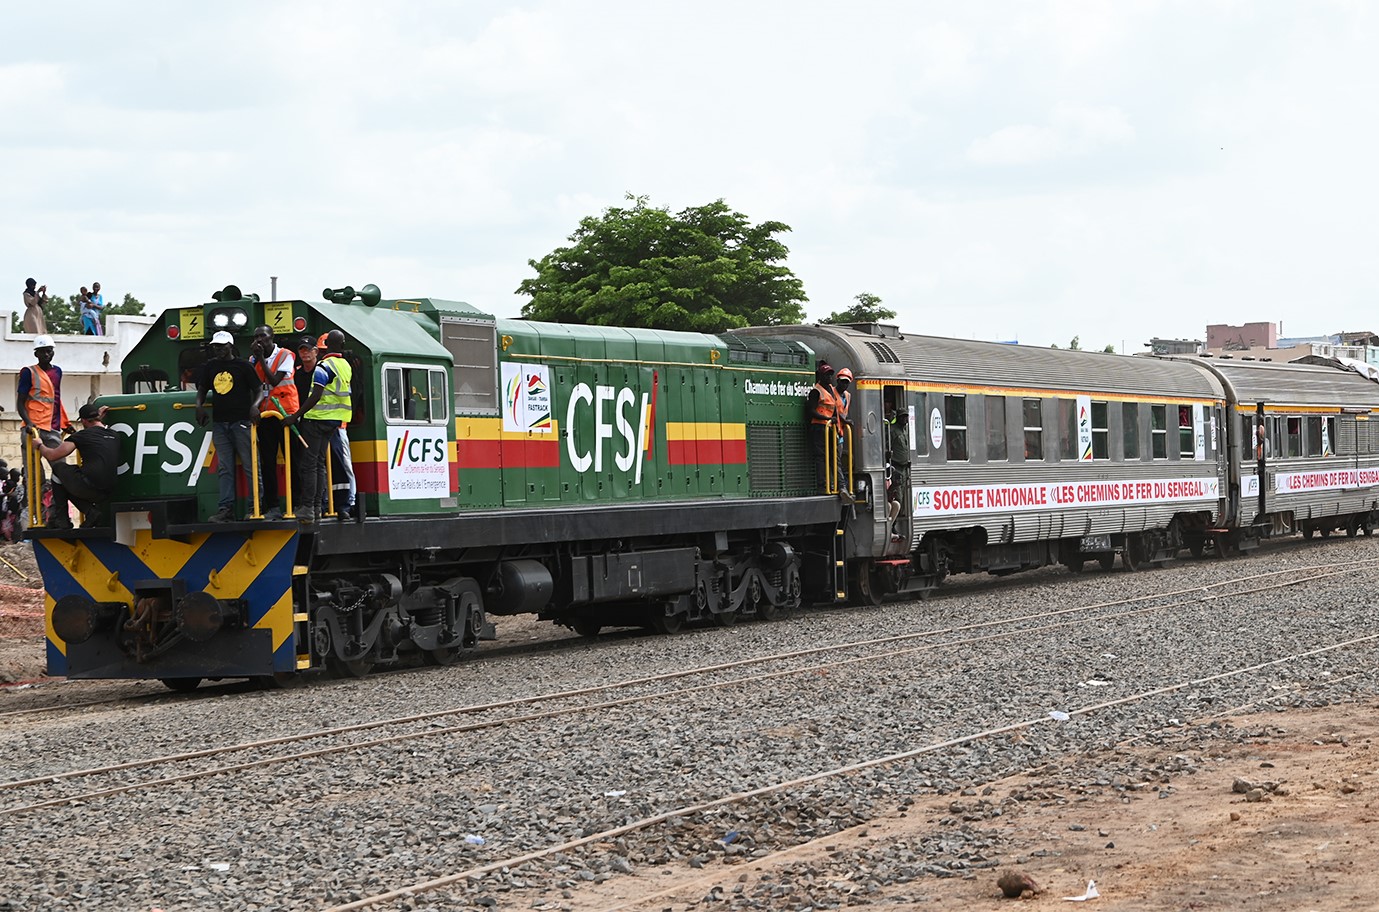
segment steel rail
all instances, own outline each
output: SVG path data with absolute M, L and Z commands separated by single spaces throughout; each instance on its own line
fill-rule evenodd
M 560 844 L 395 889 L 341 905 L 329 907 L 321 912 L 351 912 L 394 900 L 404 899 L 469 879 L 527 863 L 648 828 L 676 817 L 685 817 L 804 785 L 917 758 L 924 755 L 1044 724 L 1059 724 L 1044 716 L 1014 722 L 907 750 L 678 808 Z M 1336 650 L 1379 641 L 1379 634 L 1371 634 L 1251 665 L 1152 689 L 1135 694 L 1073 709 L 1068 716 L 1083 716 L 1191 687 L 1239 676 Z
M 285 763 L 451 734 L 464 733 L 513 724 L 682 696 L 746 684 L 936 650 L 944 647 L 973 645 L 1013 636 L 1047 632 L 1085 623 L 1081 618 L 1035 627 L 1028 627 L 971 637 L 940 641 L 919 646 L 844 659 L 818 665 L 776 671 L 669 691 L 660 691 L 601 702 L 439 728 L 435 728 L 285 754 L 131 783 L 0 809 L 0 817 L 66 805 L 173 784 Z M 1296 581 L 1278 583 L 1196 599 L 1200 603 L 1279 589 L 1326 577 L 1358 572 L 1355 568 L 1346 568 Z M 1116 620 L 1194 604 L 1192 599 L 1099 616 L 1098 620 Z M 41 784 L 53 781 L 52 776 L 8 785 Z M 909 639 L 914 635 L 868 641 L 878 643 Z M 275 744 L 307 739 L 289 737 L 269 740 Z M 129 765 L 114 765 L 111 770 L 127 769 Z M 1054 616 L 1065 613 L 1067 609 L 1049 613 Z

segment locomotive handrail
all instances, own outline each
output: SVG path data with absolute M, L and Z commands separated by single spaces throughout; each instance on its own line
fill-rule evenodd
M 294 513 L 293 501 L 292 464 L 292 443 L 289 426 L 282 429 L 283 437 L 283 443 L 286 485 L 284 485 L 285 489 L 286 516 L 291 517 Z
M 251 446 L 251 463 L 250 492 L 252 507 L 251 518 L 256 520 L 262 518 L 260 497 L 261 479 L 257 430 L 258 426 L 256 422 L 250 422 Z M 276 472 L 276 463 L 274 468 Z
M 41 456 L 37 448 L 37 431 L 35 430 L 25 438 L 24 455 L 25 490 L 29 517 L 29 528 L 45 528 L 41 507 Z

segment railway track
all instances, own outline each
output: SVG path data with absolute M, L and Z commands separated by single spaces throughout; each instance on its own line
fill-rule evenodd
M 1379 565 L 1379 558 L 1263 572 L 1136 597 L 1023 614 L 1013 617 L 820 646 L 525 697 L 450 708 L 88 768 L 0 783 L 0 793 L 24 793 L 89 778 L 122 776 L 169 766 L 191 765 L 247 753 L 248 759 L 57 795 L 46 794 L 0 809 L 0 816 L 16 815 L 206 778 L 448 735 L 454 735 L 661 700 L 687 698 L 721 689 L 815 673 L 826 673 L 852 665 L 1075 627 L 1091 621 L 1115 621 L 1308 584 L 1324 578 L 1361 572 Z M 253 753 L 323 741 L 318 746 L 255 757 Z M 710 680 L 670 690 L 662 689 L 665 683 L 704 677 Z M 349 740 L 340 739 L 399 728 L 406 730 Z M 756 665 L 767 669 L 754 674 L 741 674 Z M 770 669 L 770 665 L 792 662 L 788 668 Z M 444 720 L 463 720 L 453 724 L 436 724 Z
M 831 779 L 842 778 L 870 769 L 898 764 L 930 754 L 1042 726 L 1067 722 L 1044 716 L 1016 720 L 961 736 L 933 742 L 914 748 L 730 794 L 714 799 L 681 806 L 556 845 L 500 859 L 442 876 L 412 883 L 354 901 L 329 907 L 322 912 L 352 912 L 414 897 L 501 871 L 512 870 L 586 847 L 604 843 L 678 819 L 693 818 L 715 810 Z M 1379 643 L 1379 633 L 1342 641 L 1210 675 L 1183 680 L 1115 699 L 1073 708 L 1066 713 L 1069 718 L 1094 715 L 1110 708 L 1146 701 L 1170 693 L 1242 676 L 1337 651 Z

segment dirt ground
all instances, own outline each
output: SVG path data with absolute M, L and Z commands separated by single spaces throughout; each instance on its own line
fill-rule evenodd
M 859 826 L 759 860 L 730 855 L 702 867 L 647 868 L 572 892 L 563 907 L 574 910 L 632 910 L 774 908 L 764 887 L 808 873 L 842 906 L 872 905 L 890 909 L 1063 909 L 1094 880 L 1100 897 L 1086 901 L 1089 908 L 1143 912 L 1198 910 L 1362 912 L 1379 906 L 1379 702 L 1237 716 L 1227 723 L 1248 737 L 1214 737 L 1203 725 L 1187 726 L 1165 744 L 1121 746 L 1114 768 L 1133 755 L 1138 769 L 1161 770 L 1155 781 L 1125 784 L 1101 778 L 1102 757 L 1090 753 L 1032 774 L 992 784 L 984 800 L 1002 807 L 1003 815 L 967 824 L 997 838 L 997 868 L 978 870 L 973 878 L 924 876 L 906 883 L 868 884 L 869 860 L 958 824 L 963 815 L 953 796 L 918 801 Z M 14 688 L 73 688 L 72 699 L 89 699 L 75 690 L 91 685 L 44 678 L 41 593 L 0 562 L 0 712 Z M 1019 899 L 1003 899 L 996 880 L 1008 871 L 1027 875 L 1042 888 Z M 0 555 L 32 578 L 38 576 L 26 548 L 0 545 Z M 959 798 L 969 808 L 977 799 Z

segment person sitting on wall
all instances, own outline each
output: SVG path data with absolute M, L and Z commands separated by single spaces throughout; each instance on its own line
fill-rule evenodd
M 70 529 L 72 525 L 68 503 L 75 505 L 85 517 L 84 527 L 105 524 L 104 508 L 115 488 L 120 457 L 120 442 L 118 434 L 104 425 L 105 408 L 88 402 L 79 409 L 80 431 L 52 448 L 39 441 L 36 445 L 39 453 L 50 462 L 52 475 L 53 517 L 49 527 L 55 529 Z M 74 450 L 80 455 L 80 465 L 63 461 Z

